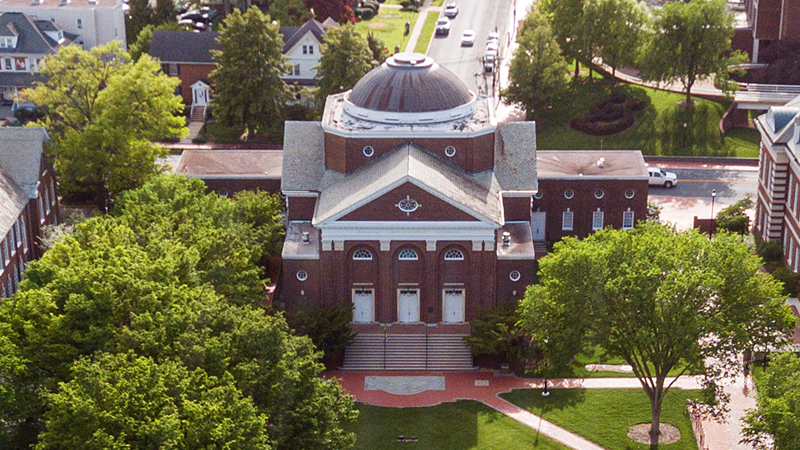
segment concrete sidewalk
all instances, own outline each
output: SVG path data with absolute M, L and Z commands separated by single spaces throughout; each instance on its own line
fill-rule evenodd
M 443 9 L 442 7 L 437 7 L 431 6 L 432 0 L 425 0 L 425 1 L 419 11 L 415 26 L 410 34 L 409 39 L 403 52 L 413 52 L 421 35 L 428 13 L 439 15 Z M 427 45 L 426 47 L 425 54 L 427 51 Z

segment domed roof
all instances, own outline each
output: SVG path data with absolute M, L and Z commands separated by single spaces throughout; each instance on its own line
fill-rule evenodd
M 416 53 L 400 53 L 390 57 L 380 66 L 367 73 L 354 87 L 349 95 L 349 101 L 356 106 L 369 110 L 391 113 L 422 113 L 449 110 L 470 103 L 475 97 L 457 76 L 447 69 L 433 62 L 432 58 Z

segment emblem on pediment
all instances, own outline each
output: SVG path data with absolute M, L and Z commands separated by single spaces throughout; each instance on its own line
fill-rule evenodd
M 417 200 L 412 199 L 407 195 L 406 199 L 400 200 L 395 206 L 399 208 L 403 212 L 404 212 L 408 215 L 416 210 L 422 206 L 416 201 Z

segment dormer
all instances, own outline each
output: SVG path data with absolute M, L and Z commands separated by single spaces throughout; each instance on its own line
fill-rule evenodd
M 8 31 L 4 32 L 0 32 L 0 49 L 5 48 L 16 48 L 18 41 L 19 34 L 16 28 L 13 23 L 8 23 L 7 26 Z

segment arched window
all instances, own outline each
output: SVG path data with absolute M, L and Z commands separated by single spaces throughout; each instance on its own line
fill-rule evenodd
M 371 260 L 374 258 L 373 257 L 370 251 L 365 249 L 357 249 L 353 255 L 353 260 Z
M 414 260 L 418 260 L 418 257 L 417 252 L 412 249 L 405 249 L 400 252 L 400 253 L 398 257 L 398 260 L 403 261 Z
M 464 260 L 464 255 L 460 250 L 456 249 L 451 249 L 446 252 L 444 256 L 444 260 Z

